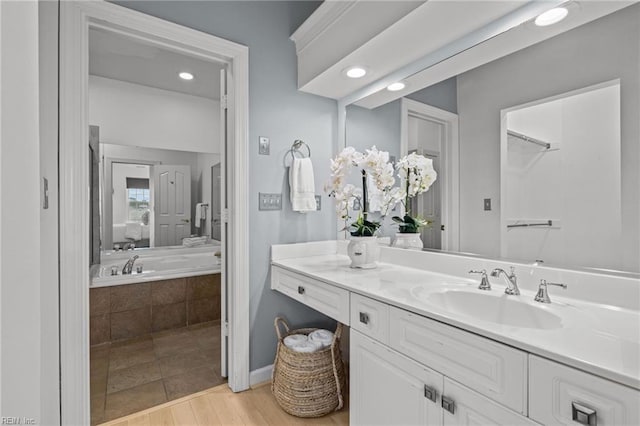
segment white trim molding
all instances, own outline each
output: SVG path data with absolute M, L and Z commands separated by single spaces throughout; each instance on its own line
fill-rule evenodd
M 327 0 L 322 3 L 313 13 L 308 19 L 303 22 L 300 26 L 289 38 L 294 41 L 296 48 L 296 53 L 299 54 L 315 40 L 333 25 L 334 25 L 338 18 L 354 6 L 358 2 L 355 0 Z
M 248 221 L 248 47 L 140 13 L 123 7 L 102 1 L 84 2 L 61 2 L 60 31 L 60 144 L 59 148 L 60 202 L 60 324 L 61 356 L 61 424 L 90 424 L 89 385 L 89 247 L 88 144 L 88 32 L 90 27 L 99 27 L 173 50 L 212 61 L 225 62 L 229 65 L 231 102 L 229 106 L 231 131 L 229 151 L 229 187 L 232 194 L 229 218 L 230 235 L 228 264 L 229 278 L 232 283 L 228 304 L 230 308 L 229 385 L 234 392 L 249 389 L 249 328 Z
M 271 364 L 264 367 L 251 371 L 250 376 L 250 386 L 252 387 L 261 383 L 263 383 L 272 380 L 273 364 Z

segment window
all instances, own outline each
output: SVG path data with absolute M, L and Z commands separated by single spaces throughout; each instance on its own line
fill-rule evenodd
M 149 211 L 150 199 L 149 180 L 140 178 L 127 178 L 127 217 L 129 221 L 136 222 L 145 222 L 144 215 Z

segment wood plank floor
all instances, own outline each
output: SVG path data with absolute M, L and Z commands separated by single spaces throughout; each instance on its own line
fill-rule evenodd
M 248 426 L 259 425 L 318 425 L 349 426 L 349 416 L 348 407 L 320 418 L 308 419 L 297 418 L 286 413 L 279 407 L 271 392 L 270 383 L 266 382 L 242 393 L 233 393 L 226 384 L 222 385 L 118 419 L 103 424 L 102 426 L 175 426 L 193 425 L 204 426 L 227 425 L 244 425 Z

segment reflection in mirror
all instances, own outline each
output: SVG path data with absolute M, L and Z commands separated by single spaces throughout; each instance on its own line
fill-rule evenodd
M 640 146 L 640 60 L 640 5 L 635 4 L 463 73 L 403 98 L 370 110 L 354 105 L 347 106 L 346 143 L 361 150 L 374 144 L 398 157 L 414 150 L 436 158 L 440 187 L 417 200 L 424 214 L 440 215 L 441 231 L 432 226 L 429 232 L 440 236 L 423 237 L 425 246 L 492 257 L 578 268 L 585 267 L 640 273 Z M 526 31 L 544 31 L 526 23 Z M 383 231 L 391 236 L 397 231 L 393 228 Z
M 91 146 L 99 165 L 91 169 L 99 172 L 99 182 L 92 181 L 92 229 L 94 237 L 100 236 L 98 247 L 105 251 L 123 249 L 202 244 L 220 235 L 220 202 L 213 197 L 220 197 L 220 71 L 224 65 L 205 61 L 98 28 L 90 28 L 89 35 L 89 117 L 91 125 Z M 187 70 L 196 77 L 189 81 L 179 78 L 180 72 Z

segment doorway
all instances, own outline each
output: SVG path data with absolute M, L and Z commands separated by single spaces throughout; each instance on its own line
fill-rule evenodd
M 430 190 L 413 199 L 413 209 L 418 212 L 418 216 L 430 221 L 432 225 L 422 228 L 421 233 L 424 248 L 457 252 L 459 244 L 458 156 L 458 116 L 450 112 L 406 98 L 401 99 L 401 157 L 413 151 L 431 159 L 438 176 Z
M 220 328 L 221 340 L 229 343 L 229 385 L 234 392 L 247 389 L 249 384 L 248 345 L 248 270 L 242 263 L 247 257 L 247 180 L 245 174 L 247 158 L 248 52 L 246 47 L 105 2 L 62 2 L 60 14 L 60 143 L 59 149 L 60 199 L 60 250 L 61 410 L 63 424 L 90 424 L 89 387 L 89 273 L 89 197 L 85 182 L 89 181 L 88 149 L 89 49 L 89 30 L 94 29 L 112 32 L 139 42 L 210 62 L 223 63 L 230 73 L 222 88 L 220 118 L 222 185 L 221 194 L 229 193 L 230 197 L 223 197 L 223 217 L 227 219 L 222 227 L 222 304 L 226 315 Z M 229 282 L 234 283 L 226 292 L 225 285 Z M 221 360 L 227 359 L 223 349 Z

